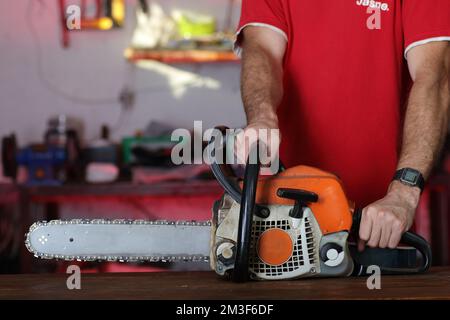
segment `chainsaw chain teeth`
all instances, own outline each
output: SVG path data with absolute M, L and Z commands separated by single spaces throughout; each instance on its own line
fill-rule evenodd
M 99 224 L 114 225 L 119 224 L 142 225 L 169 225 L 192 226 L 197 226 L 202 227 L 207 226 L 211 226 L 211 221 L 179 221 L 157 220 L 152 221 L 148 220 L 141 220 L 119 219 L 112 220 L 104 219 L 74 219 L 70 220 L 60 220 L 42 221 L 34 223 L 29 229 L 29 231 L 25 236 L 25 246 L 36 258 L 47 259 L 52 259 L 70 261 L 85 261 L 128 262 L 209 262 L 209 256 L 199 255 L 173 256 L 142 256 L 138 257 L 118 256 L 73 256 L 46 254 L 38 252 L 31 246 L 29 235 L 36 229 L 43 226 L 50 225 L 81 224 Z

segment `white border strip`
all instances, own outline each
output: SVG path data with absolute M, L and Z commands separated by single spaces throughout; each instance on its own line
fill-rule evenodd
M 244 29 L 249 26 L 265 27 L 270 29 L 278 33 L 283 36 L 283 37 L 288 43 L 288 38 L 285 32 L 282 30 L 272 25 L 265 23 L 256 22 L 252 22 L 244 25 L 236 32 L 233 50 L 237 56 L 241 57 L 241 47 L 237 44 L 238 40 L 238 38 L 243 29 Z
M 407 58 L 407 53 L 413 48 L 422 45 L 432 42 L 439 41 L 450 41 L 450 36 L 442 36 L 440 37 L 435 37 L 417 41 L 409 45 L 405 50 L 404 56 L 406 60 Z

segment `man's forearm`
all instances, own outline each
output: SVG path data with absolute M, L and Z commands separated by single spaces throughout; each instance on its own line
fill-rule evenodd
M 244 44 L 242 60 L 241 85 L 242 98 L 244 106 L 248 124 L 263 121 L 273 122 L 277 123 L 276 109 L 281 102 L 283 95 L 282 67 L 281 62 L 278 61 L 256 43 L 249 41 Z
M 402 148 L 398 163 L 398 169 L 410 167 L 420 171 L 427 179 L 442 147 L 448 126 L 450 96 L 449 87 L 449 66 L 450 48 L 447 42 L 434 42 L 412 48 L 408 54 L 408 65 L 411 77 L 414 82 L 410 95 L 405 116 L 402 141 Z M 358 246 L 361 251 L 366 243 L 372 247 L 386 247 L 393 248 L 397 247 L 402 235 L 412 226 L 415 214 L 420 198 L 420 189 L 416 187 L 410 187 L 397 180 L 393 180 L 389 186 L 386 196 L 364 208 L 359 231 L 360 240 Z
M 406 112 L 403 133 L 402 148 L 398 164 L 398 168 L 410 167 L 419 170 L 426 177 L 428 177 L 444 143 L 448 127 L 449 109 L 450 97 L 448 75 L 444 72 L 441 77 L 438 77 L 432 81 L 427 79 L 419 80 L 415 82 L 411 91 Z

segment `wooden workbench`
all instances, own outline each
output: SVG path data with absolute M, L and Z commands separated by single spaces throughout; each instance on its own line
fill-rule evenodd
M 260 282 L 250 282 L 243 284 L 236 284 L 220 279 L 212 272 L 172 273 L 149 273 L 83 274 L 81 278 L 81 290 L 68 290 L 66 286 L 66 274 L 0 275 L 0 299 L 150 299 L 197 299 L 201 300 L 212 299 L 251 299 L 255 300 L 264 299 L 445 299 L 450 300 L 450 267 L 432 269 L 428 274 L 409 276 L 381 276 L 381 290 L 368 290 L 366 284 L 367 277 L 355 278 L 325 279 L 306 279 L 294 281 Z

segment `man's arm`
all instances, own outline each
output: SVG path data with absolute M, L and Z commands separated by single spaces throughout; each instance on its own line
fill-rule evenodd
M 398 164 L 398 169 L 409 167 L 420 171 L 427 179 L 444 143 L 447 132 L 450 106 L 450 91 L 449 87 L 450 71 L 450 42 L 433 42 L 425 45 L 418 46 L 410 50 L 407 57 L 410 74 L 414 82 L 409 98 L 405 118 L 402 141 L 402 147 Z M 364 245 L 365 240 L 370 247 L 386 247 L 395 248 L 398 244 L 403 233 L 411 227 L 420 197 L 420 188 L 406 186 L 396 180 L 390 184 L 386 197 L 364 208 L 359 235 L 361 239 L 360 250 Z
M 408 108 L 405 116 L 404 135 L 398 168 L 410 167 L 418 169 L 427 179 L 439 154 L 445 139 L 448 128 L 449 104 L 449 78 L 450 46 L 449 42 L 434 42 L 414 48 L 408 53 L 408 65 L 414 84 L 410 95 Z
M 243 30 L 242 49 L 242 61 L 241 86 L 242 98 L 247 118 L 247 125 L 258 124 L 264 124 L 270 127 L 278 127 L 278 123 L 276 113 L 276 109 L 281 102 L 283 95 L 283 60 L 286 47 L 286 41 L 282 36 L 269 28 L 249 26 Z
M 241 94 L 244 107 L 247 119 L 247 126 L 245 130 L 254 129 L 278 129 L 278 121 L 276 110 L 283 97 L 283 61 L 286 48 L 286 40 L 278 33 L 268 28 L 248 26 L 243 30 L 242 49 Z M 238 137 L 236 148 L 238 150 L 243 147 L 243 141 L 242 137 Z M 248 150 L 245 150 L 245 155 L 247 155 Z M 245 161 L 246 156 L 241 160 Z

